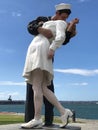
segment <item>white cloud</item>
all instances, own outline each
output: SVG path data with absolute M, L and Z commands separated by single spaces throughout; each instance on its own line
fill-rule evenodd
M 0 48 L 0 54 L 5 54 L 5 53 L 9 54 L 13 54 L 15 51 L 16 50 L 5 48 Z
M 0 10 L 0 14 L 2 15 L 6 14 L 4 15 L 10 15 L 14 17 L 21 17 L 22 14 L 21 11 L 15 11 L 11 12 L 7 10 Z
M 11 94 L 11 97 L 15 97 L 14 98 L 19 96 L 20 95 L 19 92 L 12 92 L 7 91 L 3 92 L 0 92 L 0 100 L 5 99 L 6 101 Z
M 14 96 L 18 96 L 20 94 L 17 92 L 11 92 L 7 91 L 5 92 L 0 92 L 0 99 L 5 97 L 9 97 L 9 95 Z
M 15 17 L 20 17 L 22 14 L 19 12 L 12 12 L 12 16 Z
M 11 54 L 15 52 L 14 50 L 10 49 L 5 49 L 4 52 L 8 54 Z
M 80 3 L 89 2 L 91 0 L 76 0 Z
M 94 76 L 98 74 L 98 69 L 93 70 L 79 69 L 54 69 L 55 72 L 57 72 L 69 74 L 79 75 L 84 76 Z
M 78 83 L 80 82 L 76 82 L 74 83 L 66 83 L 62 86 L 66 86 L 64 87 L 69 86 L 80 86 L 78 87 L 84 86 L 88 86 L 88 83 L 86 82 L 82 82 Z M 60 84 L 55 84 L 55 88 L 61 88 L 62 85 Z
M 79 0 L 80 2 L 84 2 L 88 0 Z
M 24 86 L 25 84 L 25 82 L 19 82 L 7 81 L 0 81 L 0 86 L 7 86 L 5 85 L 10 86 Z
M 82 82 L 84 83 L 72 83 L 69 85 L 76 86 L 87 86 L 89 84 L 86 82 Z

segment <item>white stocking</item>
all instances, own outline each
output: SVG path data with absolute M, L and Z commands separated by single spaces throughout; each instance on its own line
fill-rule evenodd
M 47 85 L 45 78 L 45 74 L 44 76 L 44 80 L 42 88 L 43 86 L 42 91 L 43 89 L 43 94 L 45 97 L 45 99 L 46 97 L 48 101 L 56 107 L 59 111 L 61 115 L 63 115 L 65 111 L 65 109 L 60 103 L 57 99 L 54 93 L 46 87 Z
M 42 87 L 43 76 L 43 72 L 39 69 L 37 69 L 33 71 L 32 74 L 32 79 L 33 77 L 32 81 L 33 85 L 34 97 L 34 102 L 35 114 L 34 118 L 36 119 L 40 119 L 41 117 L 41 110 L 43 102 L 43 95 L 41 85 Z

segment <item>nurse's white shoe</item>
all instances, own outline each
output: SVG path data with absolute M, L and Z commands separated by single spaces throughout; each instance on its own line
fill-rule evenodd
M 42 119 L 36 120 L 37 119 L 33 119 L 27 123 L 22 124 L 21 127 L 22 128 L 28 129 L 33 128 L 42 128 L 42 122 L 43 124 Z
M 64 115 L 61 116 L 62 125 L 61 123 L 60 128 L 64 128 L 68 123 L 69 116 L 70 117 L 74 116 L 73 115 L 72 111 L 69 109 L 65 109 L 65 111 Z

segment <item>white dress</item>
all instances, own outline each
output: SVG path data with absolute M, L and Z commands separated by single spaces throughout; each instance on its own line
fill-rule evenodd
M 53 66 L 52 59 L 48 59 L 48 54 L 49 48 L 54 50 L 54 51 L 59 47 L 61 46 L 65 39 L 65 30 L 67 26 L 67 23 L 65 21 L 59 20 L 55 20 L 57 21 L 49 21 L 44 23 L 43 26 L 45 28 L 51 29 L 52 33 L 53 33 L 53 37 L 52 39 L 48 39 L 42 35 L 40 34 L 35 37 L 30 44 L 28 48 L 27 55 L 26 54 L 26 58 L 23 74 L 23 76 L 28 83 L 32 84 L 32 74 L 33 70 L 37 69 L 41 69 L 42 70 L 46 73 L 47 79 L 47 85 L 50 85 L 51 83 L 52 78 L 53 80 Z

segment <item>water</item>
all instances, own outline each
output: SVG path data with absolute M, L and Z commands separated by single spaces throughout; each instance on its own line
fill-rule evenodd
M 9 104 L 5 105 L 0 105 L 0 112 L 10 112 L 23 113 L 25 112 L 25 105 L 23 104 L 18 105 L 14 104 L 13 105 L 11 104 L 7 105 Z
M 84 103 L 86 102 L 79 103 L 81 102 L 76 103 L 78 102 L 62 102 L 62 105 L 65 107 L 75 111 L 76 112 L 76 116 L 77 118 L 90 119 L 98 119 L 98 104 L 94 103 L 90 103 L 88 102 Z M 0 112 L 11 112 L 24 113 L 25 111 L 25 104 L 15 105 L 17 104 L 12 105 L 11 104 L 7 105 L 0 105 Z M 57 116 L 60 114 L 58 112 L 55 108 L 54 110 L 54 115 Z M 42 114 L 44 114 L 44 105 L 43 107 Z
M 75 111 L 76 113 L 76 117 L 78 118 L 91 119 L 98 119 L 98 104 L 94 103 L 84 103 L 86 102 L 81 103 L 77 102 L 79 103 L 73 102 L 75 103 L 62 103 L 63 106 Z M 56 111 L 55 112 L 56 114 Z

